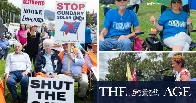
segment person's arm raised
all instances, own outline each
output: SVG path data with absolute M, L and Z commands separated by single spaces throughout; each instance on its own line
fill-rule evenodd
M 163 26 L 160 26 L 156 20 L 157 19 L 153 16 L 151 16 L 150 21 L 150 22 L 154 23 L 155 28 L 159 31 L 162 31 L 163 30 Z

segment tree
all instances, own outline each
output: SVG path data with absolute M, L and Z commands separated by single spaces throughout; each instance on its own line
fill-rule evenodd
M 15 18 L 14 18 L 16 22 L 20 23 L 18 22 L 20 22 L 20 18 L 18 18 L 21 13 L 20 10 L 21 12 L 20 8 L 19 8 L 15 6 L 11 3 L 10 3 L 6 0 L 4 0 L 0 2 L 0 16 L 1 16 L 3 20 L 3 24 L 4 23 L 14 22 L 13 21 L 12 17 L 13 19 L 13 15 L 15 15 Z M 8 20 L 9 18 L 9 22 Z
M 166 76 L 173 76 L 172 59 L 173 58 L 169 57 L 168 56 L 169 53 L 157 53 L 153 52 L 155 53 L 147 53 L 146 59 L 140 60 L 139 53 L 120 53 L 118 57 L 107 61 L 109 65 L 108 68 L 109 74 L 108 74 L 105 76 L 107 80 L 112 81 L 126 81 L 126 75 L 125 77 L 126 69 L 126 65 L 127 61 L 129 63 L 132 70 L 130 71 L 133 71 L 133 69 L 136 65 L 137 72 L 137 76 L 138 80 L 143 80 L 147 81 L 148 80 L 150 75 L 158 75 L 163 77 Z M 185 66 L 190 72 L 192 77 L 196 77 L 196 68 L 195 70 L 196 64 L 196 53 L 178 53 L 174 55 L 183 55 L 184 57 L 185 62 Z M 169 70 L 166 70 L 167 69 Z
M 127 71 L 126 67 L 127 69 L 126 65 L 127 67 L 126 63 L 128 62 L 130 64 L 130 68 L 133 70 L 136 65 L 137 67 L 138 61 L 139 63 L 140 57 L 135 53 L 121 53 L 120 52 L 119 57 L 111 59 L 112 60 L 108 60 L 108 65 L 109 63 L 108 70 L 109 74 L 106 74 L 106 79 L 109 81 L 123 81 L 127 80 L 126 77 L 126 69 Z
M 92 18 L 92 12 L 91 14 L 88 10 L 86 13 L 86 23 L 93 24 L 94 22 L 97 26 L 97 15 L 96 17 L 97 13 L 94 13 L 94 16 Z

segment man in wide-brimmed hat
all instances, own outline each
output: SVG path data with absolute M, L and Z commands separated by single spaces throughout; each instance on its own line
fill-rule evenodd
M 85 58 L 87 66 L 87 67 L 90 71 L 92 67 L 97 67 L 97 39 L 94 39 L 91 44 L 88 45 L 92 46 L 92 50 L 87 52 L 85 56 Z

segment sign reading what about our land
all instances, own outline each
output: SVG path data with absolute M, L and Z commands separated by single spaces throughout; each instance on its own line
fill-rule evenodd
M 44 14 L 45 0 L 23 0 L 22 2 L 21 17 L 21 24 L 27 24 L 41 26 L 42 24 L 43 21 L 44 23 Z
M 86 11 L 85 2 L 75 2 L 61 1 L 57 1 L 56 4 L 55 22 L 55 42 L 62 43 L 84 43 L 85 41 L 85 33 L 86 15 Z
M 31 77 L 29 78 L 28 95 L 28 103 L 74 103 L 74 79 L 70 78 L 41 78 Z

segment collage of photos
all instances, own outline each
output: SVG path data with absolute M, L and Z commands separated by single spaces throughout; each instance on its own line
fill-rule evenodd
M 0 0 L 0 103 L 196 103 L 196 14 L 196 0 Z

